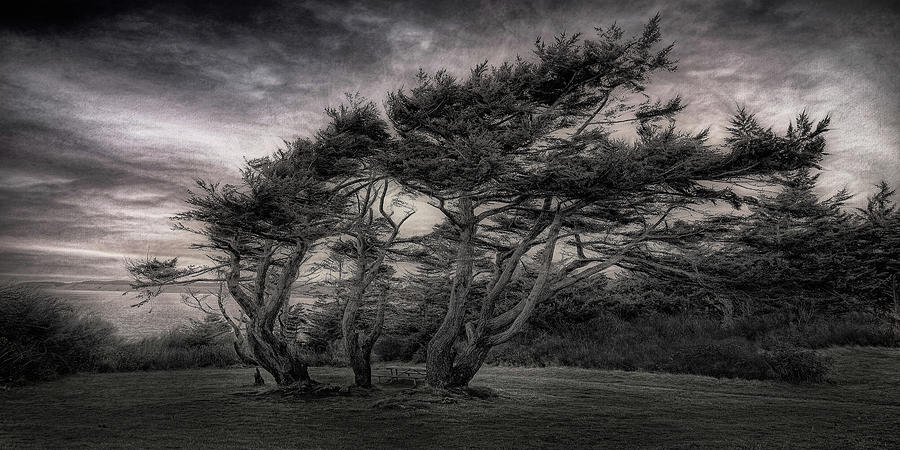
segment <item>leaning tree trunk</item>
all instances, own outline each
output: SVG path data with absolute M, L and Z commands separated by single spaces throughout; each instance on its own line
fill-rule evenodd
M 219 310 L 222 317 L 230 327 L 234 338 L 233 347 L 238 358 L 244 365 L 258 366 L 257 361 L 249 354 L 248 345 L 245 338 L 240 321 L 235 321 L 228 312 L 224 302 L 225 295 L 224 293 L 225 283 L 219 283 L 218 292 L 216 296 Z
M 255 366 L 259 365 L 257 361 L 248 353 L 247 345 L 241 336 L 240 340 L 237 337 L 233 343 L 233 347 L 238 358 L 241 363 L 245 365 L 251 366 Z
M 432 383 L 432 378 L 427 379 L 432 386 L 444 388 L 455 388 L 467 386 L 481 368 L 487 358 L 491 348 L 507 341 L 521 331 L 534 310 L 535 306 L 547 296 L 547 289 L 550 278 L 550 272 L 557 239 L 561 228 L 561 217 L 558 212 L 548 232 L 538 275 L 527 297 L 511 310 L 497 318 L 498 320 L 492 326 L 486 319 L 492 315 L 491 298 L 483 299 L 482 307 L 488 307 L 478 327 L 471 323 L 466 326 L 467 345 L 457 354 L 451 353 L 450 365 L 441 368 L 439 384 Z M 430 354 L 427 373 L 432 374 Z M 461 329 L 461 320 L 456 330 Z M 470 275 L 472 266 L 468 267 Z
M 454 376 L 455 344 L 465 316 L 465 305 L 471 285 L 473 270 L 473 259 L 474 255 L 473 242 L 475 231 L 475 223 L 474 210 L 470 199 L 463 197 L 460 201 L 460 218 L 461 228 L 457 250 L 455 275 L 452 282 L 447 312 L 441 324 L 428 344 L 426 362 L 426 380 L 430 386 L 440 388 L 448 388 L 458 385 Z
M 261 260 L 257 264 L 255 281 L 249 290 L 241 286 L 241 256 L 236 250 L 231 253 L 230 267 L 226 275 L 226 284 L 231 295 L 249 319 L 246 328 L 246 340 L 250 355 L 260 366 L 271 374 L 278 385 L 288 385 L 296 383 L 312 383 L 308 370 L 308 365 L 295 350 L 293 342 L 288 342 L 274 333 L 277 318 L 289 300 L 291 287 L 296 278 L 308 247 L 302 242 L 297 242 L 277 276 L 277 281 L 270 290 L 267 281 L 274 251 L 270 243 L 265 247 Z
M 445 387 L 449 388 L 464 387 L 471 381 L 480 369 L 487 358 L 491 345 L 476 344 L 474 345 L 469 345 L 457 356 L 449 378 L 449 382 Z
M 312 383 L 306 363 L 299 359 L 291 348 L 289 344 L 278 338 L 272 331 L 260 326 L 251 326 L 248 330 L 248 344 L 254 358 L 258 364 L 272 375 L 278 385 L 288 385 L 296 383 Z

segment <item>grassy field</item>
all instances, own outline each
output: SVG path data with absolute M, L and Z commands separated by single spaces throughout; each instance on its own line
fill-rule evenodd
M 499 397 L 486 399 L 461 399 L 455 403 L 425 403 L 430 397 L 421 389 L 410 395 L 408 388 L 382 387 L 367 397 L 331 397 L 304 401 L 272 396 L 247 396 L 252 369 L 213 369 L 78 375 L 55 382 L 0 391 L 0 447 L 170 447 L 275 447 L 512 448 L 543 447 L 739 447 L 900 448 L 900 349 L 840 348 L 825 351 L 836 359 L 829 384 L 801 386 L 772 382 L 725 380 L 693 376 L 561 368 L 484 368 L 472 385 L 493 389 Z M 348 369 L 320 368 L 312 371 L 319 381 L 344 384 L 351 380 Z

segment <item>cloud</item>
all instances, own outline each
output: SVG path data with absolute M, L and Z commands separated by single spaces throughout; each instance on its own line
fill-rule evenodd
M 382 1 L 360 2 L 285 2 L 135 1 L 131 2 L 34 0 L 0 10 L 0 262 L 0 273 L 66 277 L 125 276 L 119 255 L 147 252 L 197 258 L 188 248 L 190 236 L 170 231 L 169 217 L 184 208 L 182 201 L 194 178 L 233 181 L 243 159 L 265 155 L 286 139 L 311 133 L 323 123 L 322 108 L 339 100 L 342 93 L 358 91 L 380 102 L 386 91 L 413 84 L 415 71 L 445 68 L 463 75 L 479 61 L 499 62 L 520 55 L 528 57 L 535 37 L 551 38 L 556 32 L 586 32 L 615 22 L 634 33 L 657 11 L 662 14 L 664 39 L 675 42 L 680 71 L 655 77 L 650 93 L 661 97 L 681 93 L 690 104 L 679 123 L 690 130 L 711 126 L 714 136 L 722 136 L 725 119 L 741 104 L 758 113 L 764 122 L 780 130 L 805 107 L 816 117 L 831 114 L 834 126 L 822 180 L 823 194 L 845 186 L 865 195 L 879 178 L 900 185 L 900 102 L 898 9 L 890 2 L 789 2 L 734 0 L 720 1 L 553 1 L 509 2 L 498 0 L 450 2 Z M 415 229 L 426 230 L 436 215 L 425 206 Z

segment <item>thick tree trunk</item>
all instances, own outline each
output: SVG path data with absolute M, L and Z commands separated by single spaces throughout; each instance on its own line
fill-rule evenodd
M 223 315 L 231 326 L 234 338 L 233 347 L 238 358 L 243 364 L 253 366 L 259 365 L 255 359 L 249 352 L 247 341 L 241 329 L 224 311 L 224 306 L 223 308 Z
M 308 383 L 312 382 L 308 372 L 308 367 L 304 362 L 296 358 L 288 345 L 268 330 L 258 327 L 252 327 L 247 330 L 249 347 L 253 354 L 258 364 L 272 375 L 278 385 L 288 385 L 296 383 Z
M 367 388 L 371 387 L 371 354 L 375 343 L 380 335 L 383 324 L 385 303 L 384 297 L 379 303 L 377 315 L 370 334 L 367 336 L 356 329 L 357 318 L 362 296 L 362 289 L 357 296 L 351 297 L 345 306 L 342 322 L 342 332 L 344 340 L 344 349 L 351 367 L 354 373 L 355 384 L 360 387 Z
M 380 336 L 384 317 L 385 299 L 382 299 L 379 304 L 376 318 L 371 331 L 367 336 L 354 328 L 358 310 L 358 305 L 354 306 L 352 300 L 348 303 L 342 323 L 345 350 L 348 360 L 353 371 L 355 384 L 360 387 L 367 388 L 372 387 L 371 374 L 371 354 L 375 343 Z
M 371 350 L 360 349 L 360 352 L 351 359 L 352 368 L 354 373 L 354 380 L 356 385 L 363 388 L 369 388 L 372 386 L 371 375 Z
M 372 346 L 359 342 L 359 335 L 355 333 L 349 336 L 345 336 L 345 348 L 347 352 L 348 359 L 354 374 L 354 380 L 356 385 L 363 388 L 369 388 L 372 386 L 371 375 L 371 358 Z
M 465 387 L 474 377 L 480 369 L 487 357 L 490 349 L 490 345 L 474 344 L 469 344 L 464 351 L 457 355 L 455 362 L 449 377 L 449 381 L 445 387 L 448 388 Z
M 464 387 L 469 383 L 484 363 L 491 348 L 509 339 L 522 329 L 536 306 L 546 295 L 546 290 L 550 277 L 550 271 L 556 243 L 562 225 L 562 217 L 558 212 L 548 231 L 547 242 L 544 247 L 540 270 L 528 296 L 521 304 L 521 308 L 516 310 L 516 314 L 510 317 L 510 322 L 499 332 L 490 326 L 486 316 L 482 317 L 479 326 L 467 327 L 467 344 L 463 351 L 458 354 L 451 353 L 451 364 L 440 367 L 440 379 L 435 372 L 435 378 L 439 384 L 432 383 L 432 377 L 428 378 L 429 384 L 436 387 L 449 388 Z M 492 312 L 491 297 L 486 297 L 482 306 Z M 429 354 L 428 366 L 429 376 L 431 373 L 431 359 Z
M 452 387 L 454 383 L 453 370 L 455 355 L 454 346 L 463 323 L 465 310 L 465 305 L 471 285 L 473 270 L 473 259 L 474 255 L 473 242 L 476 226 L 473 207 L 470 199 L 463 197 L 460 201 L 460 218 L 459 242 L 457 248 L 455 276 L 452 283 L 447 312 L 441 324 L 429 342 L 426 360 L 426 380 L 432 387 L 443 388 Z
M 267 243 L 260 261 L 257 264 L 255 281 L 251 288 L 246 289 L 241 284 L 241 254 L 232 248 L 231 253 L 230 267 L 226 274 L 226 287 L 249 321 L 246 326 L 246 342 L 250 355 L 257 364 L 271 374 L 278 385 L 288 385 L 296 383 L 311 383 L 307 365 L 292 348 L 293 343 L 286 341 L 275 334 L 275 325 L 279 315 L 290 299 L 290 290 L 298 275 L 298 271 L 308 248 L 305 242 L 298 241 L 289 250 L 287 259 L 277 276 L 277 280 L 271 290 L 267 289 L 273 253 L 271 243 Z M 220 301 L 220 309 L 234 330 L 236 337 L 240 337 L 240 326 L 228 316 L 223 304 Z
M 366 388 L 371 387 L 371 347 L 365 342 L 361 342 L 361 337 L 359 333 L 356 329 L 356 325 L 359 308 L 362 301 L 364 287 L 359 286 L 356 293 L 349 298 L 345 306 L 342 321 L 342 331 L 345 351 L 350 365 L 354 373 L 354 381 L 357 386 Z

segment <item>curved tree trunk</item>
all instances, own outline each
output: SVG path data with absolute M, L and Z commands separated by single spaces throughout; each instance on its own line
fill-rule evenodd
M 445 387 L 449 388 L 464 387 L 471 381 L 480 369 L 487 357 L 491 347 L 489 345 L 475 344 L 470 344 L 457 356 L 449 378 L 449 382 Z
M 258 362 L 248 354 L 246 344 L 243 339 L 239 340 L 236 339 L 233 343 L 233 347 L 238 358 L 241 363 L 250 366 L 257 366 Z
M 234 320 L 228 312 L 224 302 L 225 296 L 225 283 L 223 282 L 218 285 L 218 292 L 216 296 L 218 308 L 221 315 L 231 329 L 234 338 L 233 347 L 238 358 L 243 364 L 254 366 L 258 366 L 257 362 L 248 352 L 248 346 L 240 322 Z
M 453 373 L 454 369 L 455 352 L 453 348 L 463 324 L 466 300 L 468 296 L 472 281 L 474 252 L 473 243 L 476 223 L 472 203 L 466 196 L 460 199 L 460 221 L 461 226 L 457 250 L 455 275 L 451 287 L 450 297 L 448 301 L 448 310 L 441 324 L 428 344 L 426 362 L 426 380 L 431 387 L 446 388 L 455 386 Z
M 261 327 L 257 326 L 248 328 L 248 341 L 249 347 L 257 363 L 271 374 L 278 385 L 288 385 L 296 383 L 311 383 L 307 365 L 296 357 L 287 343 L 278 338 L 274 333 Z
M 460 322 L 452 328 L 453 333 L 448 352 L 439 354 L 443 357 L 432 359 L 431 353 L 435 338 L 430 342 L 427 372 L 427 380 L 431 386 L 443 388 L 454 388 L 466 386 L 476 374 L 486 359 L 491 348 L 508 340 L 522 330 L 537 304 L 546 297 L 553 257 L 562 222 L 562 216 L 558 211 L 550 226 L 544 247 L 538 276 L 527 297 L 509 312 L 507 321 L 492 326 L 487 320 L 493 311 L 493 296 L 490 292 L 482 301 L 482 315 L 479 325 L 467 324 L 465 333 L 467 342 L 465 348 L 457 354 L 453 350 L 453 345 L 459 334 L 462 324 L 465 297 L 456 306 L 460 309 L 454 312 L 453 295 L 451 293 L 451 305 L 442 327 L 451 317 Z M 457 260 L 458 264 L 469 261 L 468 267 L 463 267 L 463 273 L 458 266 L 453 288 L 455 292 L 458 280 L 471 280 L 471 246 L 464 247 L 466 233 L 461 233 L 460 250 Z M 441 364 L 433 369 L 431 361 Z M 508 267 L 504 272 L 511 272 L 512 267 Z M 465 286 L 465 294 L 468 295 L 468 286 Z M 439 351 L 445 351 L 442 346 Z
M 265 248 L 261 260 L 257 263 L 255 280 L 250 289 L 245 289 L 241 284 L 241 255 L 232 249 L 230 267 L 226 274 L 226 285 L 232 296 L 248 319 L 246 326 L 246 342 L 252 358 L 264 369 L 272 375 L 278 385 L 289 385 L 295 383 L 311 383 L 306 361 L 302 360 L 293 347 L 293 343 L 285 340 L 275 334 L 275 325 L 279 315 L 289 300 L 291 286 L 297 278 L 299 269 L 308 248 L 304 242 L 297 242 L 287 255 L 287 259 L 277 275 L 272 291 L 268 291 L 268 275 L 274 252 L 270 242 Z M 240 327 L 233 326 L 238 332 Z

